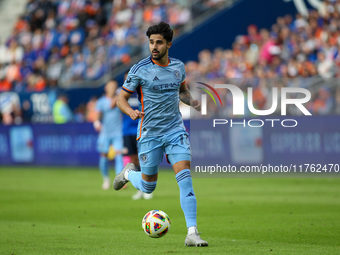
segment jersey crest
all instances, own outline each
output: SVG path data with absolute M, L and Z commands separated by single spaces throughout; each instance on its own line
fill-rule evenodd
M 182 79 L 181 78 L 180 72 L 178 70 L 174 70 L 173 73 L 174 78 L 178 80 Z

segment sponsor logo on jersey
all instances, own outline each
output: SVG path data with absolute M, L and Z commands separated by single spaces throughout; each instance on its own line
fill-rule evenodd
M 182 84 L 178 83 L 168 83 L 170 84 L 166 84 L 154 85 L 153 88 L 155 90 L 160 90 L 175 89 L 177 90 L 180 86 Z

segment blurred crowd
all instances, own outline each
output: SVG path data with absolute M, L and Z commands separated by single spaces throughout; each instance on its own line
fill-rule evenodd
M 277 22 L 269 29 L 259 29 L 254 25 L 249 25 L 247 35 L 237 36 L 232 48 L 226 50 L 218 48 L 211 52 L 207 50 L 201 51 L 198 56 L 198 62 L 193 61 L 186 63 L 187 80 L 193 90 L 197 85 L 197 81 L 205 82 L 209 84 L 234 84 L 244 88 L 248 86 L 253 86 L 253 98 L 255 109 L 268 109 L 271 105 L 270 95 L 272 86 L 291 86 L 308 87 L 312 93 L 312 100 L 307 106 L 312 115 L 340 113 L 340 84 L 336 81 L 339 77 L 340 57 L 339 53 L 340 47 L 340 1 L 326 1 L 324 7 L 319 10 L 311 10 L 307 19 L 299 14 L 294 18 L 290 15 L 277 18 Z M 210 110 L 215 115 L 231 116 L 230 111 L 220 109 L 212 103 Z M 225 90 L 219 90 L 227 104 L 231 104 L 231 95 Z M 317 87 L 312 84 L 319 84 Z
M 131 57 L 143 51 L 148 52 L 145 33 L 147 27 L 162 20 L 169 22 L 176 31 L 191 19 L 205 12 L 210 8 L 221 8 L 221 0 L 201 0 L 197 1 L 179 0 L 120 0 L 116 1 L 96 0 L 62 0 L 58 1 L 30 0 L 27 5 L 25 14 L 20 17 L 11 36 L 4 44 L 0 44 L 0 91 L 14 90 L 18 91 L 42 91 L 47 87 L 56 88 L 58 83 L 71 84 L 75 81 L 95 80 L 101 77 L 107 72 L 123 64 L 131 66 Z M 287 15 L 277 18 L 277 22 L 269 29 L 259 29 L 254 25 L 249 25 L 247 34 L 237 36 L 231 49 L 202 50 L 198 55 L 198 61 L 186 62 L 187 82 L 194 97 L 199 99 L 201 90 L 195 89 L 199 85 L 195 82 L 204 82 L 211 85 L 218 84 L 236 84 L 247 94 L 247 87 L 253 87 L 253 104 L 256 109 L 270 109 L 272 102 L 271 90 L 274 86 L 279 88 L 286 86 L 308 88 L 312 94 L 312 98 L 305 106 L 314 115 L 340 114 L 340 88 L 339 79 L 340 55 L 340 0 L 324 1 L 324 6 L 318 10 L 311 10 L 308 17 Z M 232 95 L 225 89 L 219 89 L 219 94 L 222 100 L 223 106 L 216 105 L 208 98 L 208 116 L 232 117 Z M 93 97 L 88 103 L 79 105 L 73 112 L 70 121 L 77 122 L 93 121 L 95 103 L 97 99 Z M 10 115 L 2 115 L 3 123 L 9 124 L 16 119 L 30 120 L 33 110 L 27 103 L 16 105 Z M 181 105 L 181 110 L 185 119 L 191 117 L 188 107 Z M 288 114 L 293 115 L 302 114 L 294 107 L 288 107 Z M 291 98 L 301 96 L 297 94 L 290 94 Z M 278 106 L 276 114 L 280 114 L 280 106 Z M 250 112 L 246 109 L 246 115 L 251 116 Z
M 0 43 L 0 91 L 6 91 L 12 89 L 18 92 L 23 91 L 41 91 L 48 87 L 55 87 L 59 84 L 63 84 L 63 87 L 71 87 L 79 81 L 94 81 L 100 79 L 104 74 L 112 71 L 122 65 L 131 65 L 131 58 L 147 50 L 143 45 L 147 46 L 145 32 L 148 27 L 163 20 L 169 23 L 176 32 L 185 24 L 208 10 L 220 8 L 223 0 L 113 0 L 29 0 L 26 5 L 25 12 L 17 21 L 10 37 Z

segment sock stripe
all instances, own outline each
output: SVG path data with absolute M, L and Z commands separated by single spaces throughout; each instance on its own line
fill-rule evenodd
M 154 184 L 150 185 L 143 183 L 142 182 L 143 187 L 146 187 L 151 188 L 157 185 Z
M 191 177 L 190 173 L 185 173 L 187 174 L 184 174 L 180 176 L 176 177 L 177 182 L 185 178 L 190 177 Z
M 180 176 L 176 177 L 177 180 L 187 176 L 191 176 L 190 173 L 186 173 Z
M 182 178 L 177 180 L 177 182 L 179 182 L 187 178 L 191 178 L 191 176 L 185 176 Z
M 156 185 L 156 183 L 150 184 L 146 184 L 148 183 L 143 180 L 142 182 L 142 186 L 146 191 L 150 191 L 151 192 L 155 189 Z
M 156 185 L 152 186 L 146 186 L 142 184 L 143 188 L 148 189 L 153 189 L 155 186 Z
M 143 182 L 142 181 L 143 185 L 148 186 L 155 186 L 155 183 L 152 183 L 150 184 L 144 181 Z
M 178 177 L 185 174 L 190 174 L 191 173 L 189 169 L 185 169 L 187 170 L 183 170 L 177 174 L 177 178 Z
M 179 182 L 183 180 L 184 179 L 191 177 L 191 176 L 190 172 L 186 172 L 176 177 L 177 182 Z
M 141 187 L 146 191 L 154 191 L 154 189 L 148 189 L 144 187 Z
M 177 176 L 176 175 L 176 179 L 179 178 L 184 175 L 189 174 L 190 176 L 190 171 L 186 171 L 182 173 L 178 173 L 180 174 Z

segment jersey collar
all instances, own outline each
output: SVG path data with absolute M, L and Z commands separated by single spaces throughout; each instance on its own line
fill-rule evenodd
M 168 61 L 167 65 L 161 65 L 155 62 L 154 61 L 152 58 L 152 56 L 150 56 L 150 58 L 153 64 L 155 64 L 162 67 L 167 67 L 170 63 L 171 62 L 169 58 L 168 57 Z

